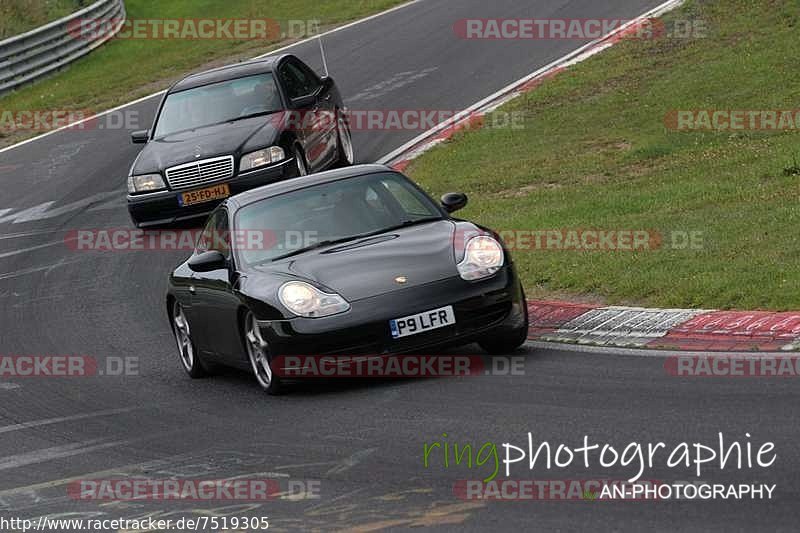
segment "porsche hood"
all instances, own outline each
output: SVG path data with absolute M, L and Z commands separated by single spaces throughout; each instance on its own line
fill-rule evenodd
M 456 226 L 451 220 L 442 220 L 410 227 L 324 249 L 315 250 L 261 267 L 262 272 L 277 271 L 297 278 L 309 280 L 333 290 L 351 302 L 411 287 L 416 287 L 458 275 L 454 252 L 454 237 Z

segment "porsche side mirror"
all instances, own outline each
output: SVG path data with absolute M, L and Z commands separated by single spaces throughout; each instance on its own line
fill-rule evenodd
M 224 255 L 220 251 L 212 250 L 197 254 L 190 258 L 188 265 L 191 270 L 195 272 L 209 272 L 227 268 L 227 261 Z
M 441 205 L 448 213 L 452 213 L 465 207 L 468 202 L 468 198 L 466 194 L 462 193 L 446 193 L 441 198 Z
M 307 95 L 292 99 L 292 106 L 297 109 L 302 109 L 309 108 L 313 106 L 317 103 L 317 95 Z
M 149 130 L 142 130 L 138 131 L 131 132 L 131 139 L 132 143 L 137 144 L 144 144 L 148 142 L 149 138 Z

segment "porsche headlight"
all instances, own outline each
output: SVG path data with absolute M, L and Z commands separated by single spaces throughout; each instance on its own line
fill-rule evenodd
M 293 313 L 299 316 L 310 318 L 316 318 L 328 316 L 344 312 L 350 309 L 350 304 L 339 295 L 324 293 L 308 283 L 297 281 L 291 281 L 282 285 L 278 292 L 279 301 Z
M 128 191 L 131 193 L 135 193 L 155 191 L 161 190 L 166 188 L 164 181 L 160 174 L 146 174 L 148 175 L 128 176 Z
M 488 277 L 496 273 L 504 264 L 504 253 L 501 245 L 493 237 L 485 236 L 476 236 L 469 240 L 466 247 L 464 259 L 457 266 L 460 275 L 463 279 L 471 281 Z
M 281 161 L 285 158 L 285 153 L 282 147 L 277 146 L 273 146 L 268 148 L 249 153 L 243 156 L 240 161 L 240 172 L 242 172 L 264 166 Z

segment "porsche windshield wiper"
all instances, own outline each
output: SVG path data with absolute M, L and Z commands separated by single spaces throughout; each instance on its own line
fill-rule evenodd
M 388 232 L 407 227 L 416 225 L 435 221 L 442 220 L 442 216 L 429 216 L 418 219 L 412 220 L 407 220 L 400 223 L 391 227 L 385 228 L 373 233 L 374 234 Z
M 354 236 L 346 237 L 338 239 L 333 239 L 321 241 L 311 245 L 297 249 L 281 255 L 270 258 L 269 260 L 264 262 L 280 260 L 294 256 L 317 249 L 358 239 L 364 236 L 360 235 L 356 235 Z
M 295 256 L 313 250 L 333 245 L 345 243 L 376 236 L 384 233 L 419 224 L 443 219 L 440 217 L 426 217 L 415 220 L 408 220 L 393 226 L 370 232 L 336 239 L 331 239 L 318 242 L 269 259 L 258 264 L 275 261 Z
M 333 244 L 337 244 L 354 240 L 363 239 L 376 236 L 407 227 L 433 221 L 441 220 L 443 218 L 436 216 L 432 216 L 414 220 L 407 220 L 395 225 L 347 238 L 338 241 Z

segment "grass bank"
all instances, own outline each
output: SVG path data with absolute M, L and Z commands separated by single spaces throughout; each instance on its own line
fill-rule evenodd
M 676 131 L 666 118 L 678 110 L 791 110 L 799 108 L 800 72 L 795 67 L 800 50 L 800 15 L 795 1 L 694 0 L 664 18 L 668 31 L 682 21 L 703 21 L 705 31 L 690 38 L 666 37 L 624 42 L 567 71 L 498 110 L 521 117 L 521 128 L 488 128 L 466 132 L 417 159 L 408 170 L 415 180 L 436 193 L 460 189 L 472 197 L 464 215 L 501 230 L 565 230 L 586 228 L 654 231 L 664 240 L 658 249 L 632 252 L 544 250 L 514 252 L 530 297 L 563 297 L 625 304 L 753 309 L 800 309 L 800 167 L 800 123 L 783 131 L 722 130 Z M 682 247 L 685 235 L 695 234 L 694 246 Z
M 3 0 L 0 4 L 0 40 L 23 33 L 50 22 L 66 16 L 91 4 L 94 0 Z

